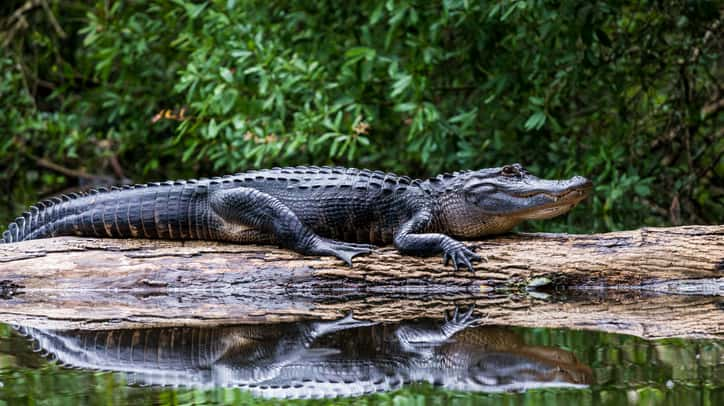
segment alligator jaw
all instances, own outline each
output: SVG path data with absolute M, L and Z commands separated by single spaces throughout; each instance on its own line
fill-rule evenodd
M 543 191 L 525 196 L 515 196 L 516 198 L 541 200 L 540 204 L 536 204 L 528 210 L 520 214 L 520 218 L 528 220 L 539 220 L 552 218 L 567 212 L 577 205 L 580 202 L 588 197 L 592 188 L 592 183 L 586 179 L 582 179 L 581 181 L 556 193 L 554 192 Z
M 520 198 L 529 198 L 535 196 L 544 196 L 550 199 L 554 203 L 560 200 L 573 200 L 577 198 L 580 200 L 584 199 L 588 196 L 590 189 L 586 189 L 576 188 L 578 189 L 567 190 L 557 193 L 543 192 L 545 191 L 526 194 L 517 194 L 513 196 Z

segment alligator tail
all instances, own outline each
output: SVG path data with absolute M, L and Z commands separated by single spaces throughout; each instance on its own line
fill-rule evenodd
M 69 202 L 81 196 L 77 194 L 63 195 L 42 201 L 30 207 L 28 211 L 24 212 L 21 217 L 17 217 L 14 222 L 10 223 L 6 231 L 2 233 L 2 237 L 0 243 L 8 243 L 37 238 L 52 236 L 58 221 L 67 215 L 69 207 Z
M 36 204 L 10 224 L 0 239 L 0 243 L 5 243 L 67 235 L 88 236 L 88 237 L 190 239 L 196 238 L 211 239 L 215 237 L 213 229 L 209 224 L 206 208 L 195 203 L 196 196 L 201 196 L 207 192 L 207 186 L 193 181 L 170 181 L 161 183 L 154 183 L 95 189 L 83 194 L 62 195 Z
M 6 231 L 2 233 L 1 243 L 9 243 L 27 240 L 52 237 L 62 235 L 70 235 L 101 236 L 96 229 L 102 229 L 103 225 L 97 221 L 98 213 L 93 211 L 93 196 L 123 189 L 116 187 L 109 189 L 103 188 L 93 189 L 86 193 L 72 193 L 68 195 L 60 195 L 40 202 L 32 206 L 13 222 L 9 224 Z

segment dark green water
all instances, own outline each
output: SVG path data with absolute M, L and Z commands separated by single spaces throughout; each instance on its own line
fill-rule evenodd
M 261 326 L 274 334 L 247 340 L 245 327 L 164 330 L 121 330 L 93 336 L 94 332 L 35 332 L 35 342 L 6 325 L 0 325 L 0 404 L 60 404 L 65 405 L 88 404 L 276 404 L 287 401 L 292 404 L 489 405 L 567 404 L 642 405 L 724 405 L 724 341 L 671 339 L 647 341 L 635 337 L 573 330 L 481 327 L 461 331 L 446 343 L 401 349 L 395 335 L 400 325 L 355 328 L 329 334 L 319 339 L 300 356 L 294 352 L 294 344 L 300 335 L 296 325 Z M 238 375 L 206 374 L 212 369 L 230 365 L 242 365 L 256 371 L 250 379 L 258 379 L 259 371 L 276 361 L 275 372 L 311 361 L 342 360 L 347 363 L 364 359 L 377 368 L 399 368 L 403 365 L 419 372 L 422 365 L 441 353 L 452 354 L 453 360 L 444 368 L 435 369 L 437 385 L 426 382 L 405 383 L 401 388 L 369 395 L 313 400 L 280 400 L 261 397 L 241 388 L 214 387 L 215 383 L 227 384 Z M 470 372 L 469 368 L 456 368 L 472 359 L 485 360 L 485 374 L 495 374 L 498 384 L 527 381 L 526 388 L 475 390 L 453 390 L 448 383 Z M 131 359 L 149 361 L 149 356 L 138 353 L 141 346 L 154 357 L 151 363 L 135 366 L 118 362 L 127 353 Z M 52 352 L 75 367 L 63 367 L 32 349 Z M 162 359 L 168 362 L 160 367 L 167 374 L 162 378 L 153 374 L 154 362 Z M 553 380 L 567 386 L 571 383 L 587 383 L 571 387 L 550 387 Z M 162 341 L 163 354 L 148 346 Z M 168 369 L 180 371 L 170 380 Z M 202 352 L 210 365 L 198 360 Z M 185 358 L 180 366 L 169 362 Z M 314 356 L 308 355 L 309 348 L 315 349 Z M 173 383 L 176 387 L 159 385 Z

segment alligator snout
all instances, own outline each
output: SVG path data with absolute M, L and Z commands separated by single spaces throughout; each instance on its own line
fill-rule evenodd
M 592 181 L 584 177 L 580 176 L 575 176 L 569 180 L 574 184 L 576 188 L 581 189 L 585 189 L 589 190 L 592 189 L 593 185 Z
M 579 176 L 574 176 L 571 180 L 573 186 L 569 188 L 568 194 L 572 194 L 575 199 L 579 201 L 584 199 L 589 196 L 593 188 L 593 182 L 585 177 Z

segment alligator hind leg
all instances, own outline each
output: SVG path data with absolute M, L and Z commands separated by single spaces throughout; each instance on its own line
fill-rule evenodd
M 213 211 L 225 221 L 235 225 L 247 226 L 259 231 L 273 235 L 280 245 L 306 255 L 313 255 L 334 256 L 343 260 L 351 266 L 353 256 L 370 253 L 375 247 L 370 245 L 343 242 L 320 237 L 310 228 L 302 223 L 293 211 L 276 198 L 255 189 L 241 187 L 216 191 L 210 194 L 209 199 Z

